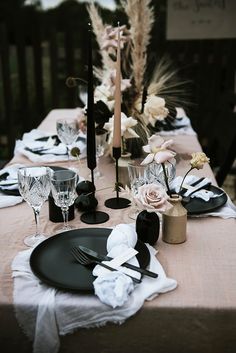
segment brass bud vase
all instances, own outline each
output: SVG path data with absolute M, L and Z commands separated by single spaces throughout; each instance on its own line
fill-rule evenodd
M 182 243 L 186 241 L 186 237 L 187 215 L 187 210 L 183 206 L 181 202 L 182 201 L 182 197 L 176 194 L 170 196 L 168 201 L 174 206 L 166 211 L 163 215 L 162 239 L 165 242 L 171 244 L 178 244 Z

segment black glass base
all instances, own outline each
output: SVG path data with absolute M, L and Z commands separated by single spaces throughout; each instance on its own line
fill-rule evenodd
M 99 211 L 90 211 L 83 213 L 80 218 L 82 222 L 89 224 L 98 224 L 106 222 L 108 219 L 109 221 L 109 216 L 107 213 Z
M 112 198 L 105 201 L 105 206 L 112 209 L 119 209 L 128 208 L 126 207 L 130 206 L 130 200 L 125 198 L 120 198 L 121 197 L 117 198 Z

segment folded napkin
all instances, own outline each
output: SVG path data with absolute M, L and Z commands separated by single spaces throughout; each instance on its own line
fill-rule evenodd
M 0 191 L 3 190 L 16 190 L 18 189 L 18 185 L 17 172 L 19 168 L 24 166 L 21 164 L 15 164 L 8 167 L 4 168 L 0 171 Z M 20 196 L 5 195 L 5 194 L 0 192 L 0 208 L 6 207 L 13 206 L 23 201 L 23 198 Z M 1 175 L 2 177 L 5 173 L 9 174 L 5 178 L 1 180 Z
M 20 154 L 24 155 L 29 159 L 34 162 L 51 162 L 68 160 L 67 147 L 62 143 L 57 144 L 59 145 L 55 145 L 55 140 L 51 136 L 51 135 L 37 129 L 34 129 L 28 133 L 24 133 L 22 140 L 17 140 L 16 143 L 14 153 L 15 155 Z M 78 147 L 81 152 L 80 158 L 84 158 L 86 155 L 86 142 L 85 135 L 81 132 L 80 132 L 78 141 L 73 144 L 73 147 Z M 45 140 L 36 140 L 44 137 L 49 137 Z M 70 156 L 70 159 L 75 159 L 74 157 Z
M 8 207 L 13 206 L 22 202 L 23 200 L 24 199 L 20 196 L 17 196 L 5 195 L 0 192 L 0 208 Z
M 211 216 L 220 217 L 225 219 L 232 218 L 236 218 L 236 208 L 235 204 L 231 201 L 230 197 L 227 194 L 227 201 L 222 207 L 218 208 L 214 211 L 202 214 L 191 216 L 192 217 L 206 217 Z
M 151 257 L 148 269 L 158 273 L 158 278 L 143 277 L 142 283 L 132 288 L 133 284 L 129 281 L 130 290 L 127 296 L 127 299 L 123 305 L 113 308 L 109 305 L 102 303 L 96 295 L 90 294 L 71 293 L 66 291 L 60 291 L 43 284 L 39 279 L 34 276 L 30 268 L 29 259 L 31 253 L 33 249 L 28 249 L 18 253 L 12 263 L 12 275 L 14 279 L 14 299 L 15 311 L 19 324 L 25 333 L 33 342 L 33 349 L 34 353 L 55 353 L 59 350 L 60 342 L 59 335 L 63 335 L 71 333 L 80 328 L 102 327 L 109 322 L 118 324 L 122 324 L 125 320 L 135 314 L 142 306 L 145 300 L 149 300 L 161 293 L 175 289 L 177 285 L 176 281 L 167 277 L 161 265 L 155 256 L 156 250 L 147 244 Z M 119 282 L 117 286 L 118 289 L 124 285 Z
M 191 215 L 191 217 L 204 217 L 213 216 L 220 217 L 225 219 L 230 218 L 236 218 L 236 207 L 227 194 L 227 201 L 222 207 L 218 208 L 214 211 L 200 214 L 196 215 Z M 198 191 L 191 195 L 189 196 L 192 198 L 200 198 L 207 202 L 208 201 L 212 198 L 216 198 L 220 196 L 221 194 L 215 194 L 211 191 L 203 189 Z M 181 177 L 176 177 L 170 184 L 170 188 L 178 192 L 183 178 Z M 188 175 L 185 180 L 184 185 L 189 185 L 198 180 L 199 178 L 193 175 Z M 204 185 L 211 181 L 210 179 L 204 177 L 203 181 L 196 185 L 194 188 L 196 188 Z M 190 189 L 184 193 L 184 196 L 188 196 L 192 190 L 191 186 Z M 222 188 L 222 194 L 224 191 Z
M 163 130 L 157 133 L 164 136 L 173 135 L 196 135 L 196 132 L 193 130 L 190 119 L 187 117 L 185 112 L 183 108 L 179 107 L 176 107 L 177 114 L 176 115 L 176 119 L 172 122 L 173 130 Z
M 189 197 L 194 198 L 198 198 L 202 199 L 207 202 L 211 198 L 219 197 L 220 196 L 213 193 L 214 192 L 205 189 L 201 189 L 201 190 L 195 192 Z M 194 190 L 192 186 L 190 185 L 199 179 L 199 177 L 192 175 L 188 175 L 185 179 L 183 187 L 189 187 L 189 188 L 183 195 L 183 196 L 187 196 Z M 179 176 L 172 180 L 170 184 L 171 189 L 178 193 L 183 179 L 183 177 Z M 204 178 L 201 182 L 194 187 L 195 188 L 203 187 L 205 185 L 212 181 L 208 178 Z
M 119 271 L 111 272 L 97 264 L 93 271 L 93 275 L 98 277 L 94 282 L 95 295 L 96 294 L 102 302 L 113 307 L 114 308 L 123 305 L 128 299 L 130 294 L 134 289 L 134 284 L 131 278 L 125 275 L 127 274 L 137 278 L 141 278 L 141 274 L 137 272 L 124 267 L 115 267 Z M 137 240 L 137 234 L 132 225 L 122 224 L 118 224 L 112 231 L 107 241 L 107 249 L 109 257 L 115 258 L 125 253 L 126 250 L 135 247 Z M 136 266 L 140 266 L 136 257 L 132 257 L 128 262 Z M 109 265 L 109 261 L 104 261 L 105 264 Z

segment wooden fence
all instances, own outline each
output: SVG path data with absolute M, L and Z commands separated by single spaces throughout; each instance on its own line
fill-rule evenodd
M 14 33 L 9 34 L 8 29 L 3 22 L 0 26 L 0 62 L 1 68 L 0 79 L 0 121 L 1 135 L 6 135 L 8 142 L 8 159 L 12 156 L 15 140 L 24 132 L 36 127 L 50 110 L 56 108 L 70 108 L 78 105 L 77 93 L 65 87 L 65 79 L 69 76 L 75 76 L 86 77 L 86 32 L 75 33 L 68 25 L 63 32 L 58 32 L 56 27 L 49 28 L 47 38 L 42 37 L 42 24 L 35 16 L 30 36 L 24 32 L 24 28 L 18 22 Z M 218 160 L 222 158 L 232 134 L 236 129 L 236 121 L 227 121 L 227 109 L 230 109 L 229 94 L 233 94 L 235 89 L 236 40 L 215 40 L 167 41 L 163 38 L 158 38 L 152 50 L 153 57 L 157 57 L 154 47 L 158 48 L 158 52 L 168 53 L 175 63 L 177 67 L 181 68 L 184 77 L 192 81 L 191 87 L 193 104 L 187 111 L 198 134 L 203 147 L 216 154 L 215 143 L 219 143 L 218 147 L 219 151 L 217 156 Z M 227 141 L 221 142 L 220 134 L 227 127 Z M 221 149 L 222 143 L 225 147 Z M 76 37 L 80 35 L 80 40 Z

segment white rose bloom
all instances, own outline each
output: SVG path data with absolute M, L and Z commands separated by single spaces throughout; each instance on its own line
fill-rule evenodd
M 144 114 L 147 118 L 149 123 L 153 126 L 155 126 L 156 121 L 159 120 L 164 120 L 167 116 L 169 114 L 169 110 L 165 107 L 165 99 L 162 98 L 154 95 L 149 95 L 151 96 L 148 96 L 147 100 L 144 106 Z
M 114 106 L 114 97 L 110 87 L 102 84 L 98 86 L 97 86 L 94 92 L 94 99 L 95 103 L 100 100 L 102 101 L 108 106 L 109 110 L 113 110 Z
M 137 138 L 139 137 L 135 131 L 134 132 L 133 127 L 137 124 L 137 120 L 133 119 L 132 117 L 128 117 L 123 113 L 121 113 L 121 136 L 122 136 L 126 139 L 133 138 Z M 113 137 L 114 119 L 114 114 L 109 120 L 106 124 L 105 122 L 104 128 L 110 133 L 109 136 L 108 143 L 109 145 L 112 141 Z

